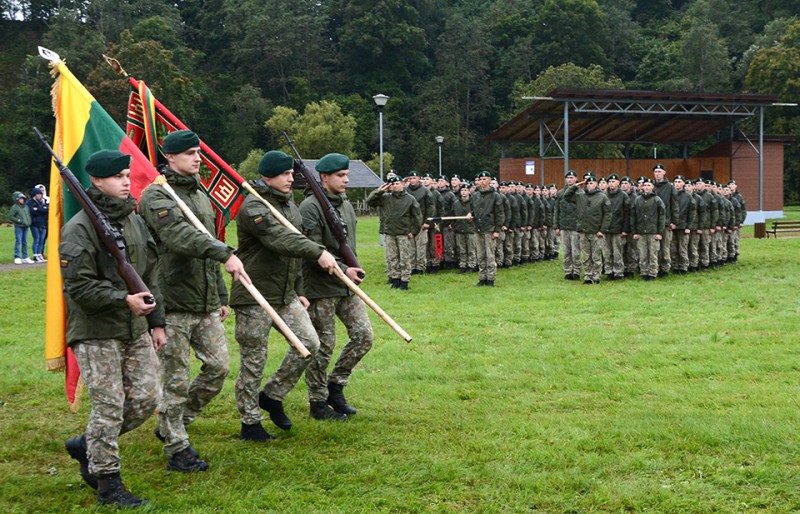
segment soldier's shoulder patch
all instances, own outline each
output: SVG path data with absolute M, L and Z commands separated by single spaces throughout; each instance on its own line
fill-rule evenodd
M 264 222 L 264 217 L 261 215 L 257 215 L 253 218 L 253 222 L 255 225 L 259 225 Z
M 60 267 L 63 268 L 67 268 L 69 264 L 70 260 L 70 259 L 65 258 L 61 258 L 60 261 Z
M 163 209 L 159 209 L 156 213 L 157 217 L 160 219 L 167 217 L 170 213 L 170 209 L 162 208 Z

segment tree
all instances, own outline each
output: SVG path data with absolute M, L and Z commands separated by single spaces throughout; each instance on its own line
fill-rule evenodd
M 326 154 L 335 152 L 350 155 L 354 144 L 356 123 L 355 119 L 351 116 L 342 114 L 340 107 L 336 103 L 324 100 L 318 103 L 314 102 L 307 105 L 303 114 L 291 108 L 279 106 L 274 109 L 272 117 L 266 121 L 265 126 L 273 135 L 281 149 L 287 153 L 291 151 L 286 144 L 282 144 L 283 139 L 280 134 L 285 131 L 290 135 L 296 147 L 303 157 L 312 158 L 320 158 Z
M 684 76 L 690 81 L 692 90 L 702 92 L 719 92 L 729 90 L 731 68 L 727 49 L 719 36 L 716 25 L 702 20 L 697 20 L 685 35 L 681 42 L 681 56 L 680 61 Z
M 260 90 L 249 85 L 242 85 L 230 98 L 230 105 L 226 111 L 225 122 L 226 127 L 223 146 L 226 158 L 234 162 L 245 157 L 251 149 L 259 145 L 263 146 L 265 142 L 263 121 L 268 115 L 272 107 L 270 102 L 262 98 Z
M 536 16 L 534 30 L 534 51 L 540 64 L 540 69 L 565 63 L 572 62 L 580 66 L 595 64 L 605 67 L 611 63 L 604 49 L 609 45 L 609 29 L 606 17 L 595 0 L 546 0 Z

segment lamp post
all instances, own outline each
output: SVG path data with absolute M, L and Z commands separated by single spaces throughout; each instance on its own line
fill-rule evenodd
M 444 137 L 442 136 L 436 136 L 435 139 L 437 143 L 438 147 L 438 151 L 439 173 L 439 178 L 443 177 L 442 176 L 442 146 L 444 141 Z
M 382 182 L 384 178 L 383 155 L 383 120 L 382 111 L 390 97 L 383 94 L 378 94 L 373 96 L 373 99 L 379 110 L 379 149 L 380 171 L 380 178 Z

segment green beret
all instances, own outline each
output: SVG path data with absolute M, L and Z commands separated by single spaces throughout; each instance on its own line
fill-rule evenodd
M 641 176 L 640 176 L 637 178 L 637 182 L 641 182 L 647 179 L 645 178 L 647 177 Z
M 584 175 L 584 181 L 589 182 L 595 182 L 597 181 L 596 177 L 592 174 L 590 173 L 588 173 Z
M 294 160 L 288 155 L 280 151 L 273 150 L 265 153 L 259 163 L 258 168 L 259 173 L 265 177 L 272 178 L 294 167 Z
M 451 178 L 451 180 L 454 179 L 462 180 L 460 176 L 456 174 L 454 174 Z
M 557 188 L 556 184 L 549 184 L 551 185 L 547 186 L 548 189 L 553 188 Z
M 489 171 L 484 170 L 482 171 L 480 171 L 476 176 L 476 178 L 489 177 L 491 180 L 492 176 Z
M 665 170 L 665 168 L 663 164 L 659 163 L 659 164 L 654 165 L 653 170 L 659 169 L 657 170 Z
M 407 177 L 420 177 L 419 173 L 416 171 L 411 170 L 407 175 Z
M 565 177 L 567 177 L 571 176 L 575 177 L 577 176 L 575 171 L 574 170 L 570 170 L 565 173 Z
M 598 180 L 598 182 L 607 182 L 606 178 L 604 177 L 600 177 Z
M 439 177 L 439 180 L 444 180 L 449 182 L 449 178 L 445 175 L 441 175 L 443 176 Z
M 394 183 L 401 182 L 402 180 L 402 178 L 398 175 L 394 174 L 396 175 L 389 177 L 386 179 L 386 183 Z
M 734 180 L 729 180 L 728 185 L 732 185 L 730 184 L 736 185 L 736 181 Z
M 608 176 L 608 180 L 619 180 L 619 176 L 615 173 L 613 173 Z
M 624 176 L 619 180 L 622 182 L 626 182 L 630 183 L 630 178 L 628 176 Z
M 682 175 L 677 175 L 672 179 L 675 180 L 680 180 L 686 182 L 686 178 Z
M 349 169 L 350 159 L 345 155 L 337 153 L 330 153 L 321 158 L 316 165 L 316 172 L 325 174 L 334 173 L 343 170 Z
M 428 178 L 433 179 L 433 176 L 429 173 L 424 173 L 423 178 Z
M 200 141 L 197 134 L 189 130 L 178 130 L 167 135 L 162 142 L 162 152 L 165 154 L 176 154 L 181 153 L 191 148 L 200 146 Z
M 541 190 L 540 186 L 536 185 L 537 186 L 533 186 L 534 191 L 536 191 Z
M 130 168 L 131 156 L 123 153 L 118 150 L 101 150 L 92 154 L 87 161 L 85 168 L 87 173 L 91 176 L 99 178 L 105 178 L 113 176 L 121 172 L 122 170 Z
M 653 180 L 649 178 L 644 178 L 642 181 L 643 185 L 645 183 L 653 184 Z

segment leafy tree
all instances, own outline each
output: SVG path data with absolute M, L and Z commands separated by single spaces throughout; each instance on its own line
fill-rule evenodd
M 173 21 L 169 25 L 169 30 L 180 31 L 180 15 L 175 5 L 165 0 L 92 0 L 88 5 L 88 20 L 93 28 L 102 33 L 108 41 L 119 41 L 123 31 L 130 30 L 143 20 L 156 17 Z
M 605 67 L 611 63 L 604 49 L 609 45 L 609 30 L 607 18 L 595 0 L 546 0 L 537 13 L 534 28 L 535 35 L 534 50 L 541 67 L 555 66 L 568 62 L 572 62 L 580 66 L 595 64 Z
M 690 82 L 692 90 L 703 92 L 712 91 L 716 92 L 728 90 L 731 70 L 727 49 L 718 34 L 716 25 L 699 19 L 685 35 L 681 43 L 681 56 L 680 61 L 683 72 Z
M 230 97 L 230 106 L 226 111 L 224 149 L 226 158 L 234 162 L 245 157 L 250 149 L 265 143 L 265 133 L 263 123 L 272 107 L 270 102 L 262 98 L 260 90 L 249 85 L 243 85 Z
M 249 181 L 261 178 L 261 176 L 258 170 L 258 165 L 265 152 L 265 151 L 259 148 L 250 150 L 245 159 L 241 162 L 237 168 L 237 171 L 244 179 Z
M 609 89 L 613 90 L 624 89 L 624 84 L 620 79 L 608 73 L 598 65 L 591 65 L 584 68 L 571 63 L 567 63 L 556 67 L 551 66 L 545 70 L 534 80 L 527 83 L 520 82 L 515 85 L 514 94 L 514 101 L 518 111 L 523 109 L 532 103 L 532 101 L 521 98 L 527 96 L 545 96 L 553 90 L 559 88 L 584 89 Z
M 287 145 L 281 143 L 282 139 L 281 134 L 284 130 L 290 135 L 296 147 L 303 157 L 314 158 L 319 158 L 328 153 L 336 152 L 350 155 L 354 144 L 356 123 L 355 119 L 351 116 L 342 114 L 340 106 L 333 102 L 324 100 L 318 103 L 314 102 L 307 105 L 303 114 L 291 108 L 279 106 L 274 109 L 272 117 L 266 121 L 265 126 L 273 135 L 277 143 L 283 151 L 290 151 Z
M 680 57 L 681 47 L 679 42 L 666 42 L 653 37 L 640 42 L 639 52 L 641 54 L 635 80 L 630 83 L 629 87 L 636 89 L 671 91 L 685 91 L 690 89 L 689 81 L 684 77 L 680 67 Z

